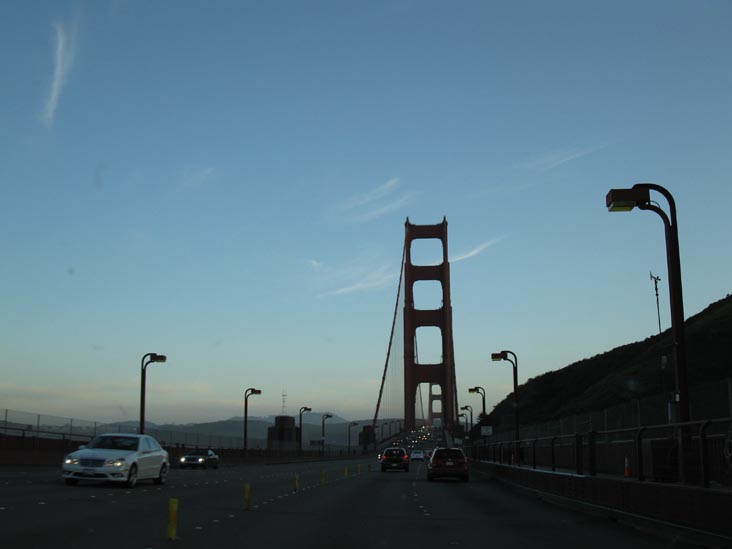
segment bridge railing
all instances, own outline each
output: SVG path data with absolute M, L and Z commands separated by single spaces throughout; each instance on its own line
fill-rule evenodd
M 560 435 L 514 441 L 478 442 L 465 448 L 472 459 L 522 467 L 582 475 L 615 475 L 645 481 L 697 483 L 705 487 L 732 485 L 732 417 L 707 420 Z

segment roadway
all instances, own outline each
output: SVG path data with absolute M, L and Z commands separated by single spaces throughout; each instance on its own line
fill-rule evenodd
M 431 548 L 528 547 L 658 548 L 671 546 L 669 542 L 601 517 L 597 517 L 554 505 L 508 488 L 473 471 L 469 483 L 450 480 L 425 481 L 425 463 L 413 461 L 409 472 L 380 472 L 376 458 L 354 461 L 221 467 L 217 470 L 172 470 L 166 486 L 141 481 L 134 489 L 100 484 L 63 485 L 58 469 L 0 469 L 0 528 L 4 548 L 122 549 L 263 547 L 317 549 Z M 169 498 L 179 499 L 177 542 L 166 540 Z M 244 485 L 251 485 L 249 508 L 245 509 Z M 300 481 L 299 491 L 294 493 L 296 473 Z

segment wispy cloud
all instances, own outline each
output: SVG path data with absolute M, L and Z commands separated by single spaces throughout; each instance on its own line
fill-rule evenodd
M 371 221 L 381 217 L 408 204 L 417 194 L 413 192 L 402 193 L 398 192 L 401 183 L 400 178 L 395 177 L 383 184 L 368 191 L 351 196 L 342 203 L 339 210 L 350 217 L 350 221 L 361 222 Z
M 319 271 L 323 268 L 323 264 L 319 261 L 314 259 L 310 259 L 309 261 L 308 259 L 308 264 L 311 268 L 311 269 L 315 271 Z
M 469 251 L 458 255 L 454 257 L 450 258 L 450 262 L 454 263 L 477 256 L 488 248 L 494 245 L 503 240 L 507 236 L 503 235 L 505 236 L 498 237 L 485 242 L 475 247 Z
M 599 151 L 610 145 L 610 143 L 603 143 L 603 144 L 580 147 L 567 147 L 555 150 L 537 157 L 527 163 L 526 167 L 543 172 L 549 171 L 569 162 L 579 159 Z
M 362 273 L 360 278 L 348 284 L 335 289 L 324 292 L 318 295 L 319 298 L 329 296 L 342 295 L 360 292 L 364 292 L 385 287 L 397 280 L 398 274 L 390 270 L 385 266 L 381 266 L 370 272 Z
M 214 167 L 203 167 L 205 168 L 187 169 L 182 171 L 182 186 L 190 188 L 195 188 L 203 186 L 208 183 L 214 178 L 216 171 Z
M 52 37 L 54 41 L 53 54 L 53 75 L 50 89 L 41 118 L 42 123 L 47 127 L 52 127 L 59 100 L 75 61 L 77 47 L 78 27 L 78 16 L 68 23 L 54 23 Z

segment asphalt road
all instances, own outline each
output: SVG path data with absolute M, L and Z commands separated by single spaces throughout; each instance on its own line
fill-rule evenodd
M 426 481 L 423 462 L 413 462 L 409 472 L 381 472 L 375 459 L 358 461 L 334 461 L 321 463 L 224 467 L 217 470 L 173 470 L 164 487 L 141 481 L 135 489 L 99 484 L 64 485 L 57 469 L 0 469 L 0 537 L 3 548 L 101 549 L 214 548 L 218 549 L 250 547 L 341 549 L 407 548 L 528 547 L 657 548 L 674 546 L 668 542 L 605 519 L 554 506 L 474 473 L 469 484 L 451 480 Z M 167 541 L 168 505 L 170 498 L 179 499 L 177 541 Z M 244 484 L 250 484 L 249 509 L 245 509 Z M 294 474 L 299 474 L 300 490 L 295 492 Z

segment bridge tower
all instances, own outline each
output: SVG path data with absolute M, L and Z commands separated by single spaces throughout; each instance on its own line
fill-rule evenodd
M 435 424 L 435 420 L 439 419 L 442 423 L 443 416 L 442 411 L 436 412 L 434 409 L 434 402 L 442 402 L 442 398 L 441 394 L 435 392 L 435 388 L 440 386 L 434 383 L 429 383 L 428 412 L 428 425 L 432 426 Z
M 415 429 L 415 414 L 416 392 L 420 383 L 430 383 L 429 411 L 432 418 L 433 399 L 441 401 L 441 418 L 443 426 L 448 427 L 456 423 L 458 411 L 455 376 L 452 329 L 452 312 L 450 296 L 450 280 L 447 238 L 447 222 L 444 217 L 442 223 L 434 225 L 412 225 L 407 217 L 405 225 L 404 303 L 403 328 L 404 344 L 404 384 L 405 430 Z M 415 342 L 417 327 L 437 327 L 441 330 L 442 350 L 442 362 L 434 364 L 416 363 Z M 442 288 L 442 305 L 439 309 L 427 310 L 414 309 L 413 285 L 418 281 L 439 281 Z M 417 239 L 439 239 L 442 245 L 442 263 L 435 265 L 422 266 L 411 264 L 411 243 Z M 432 385 L 439 385 L 441 394 L 432 395 Z

